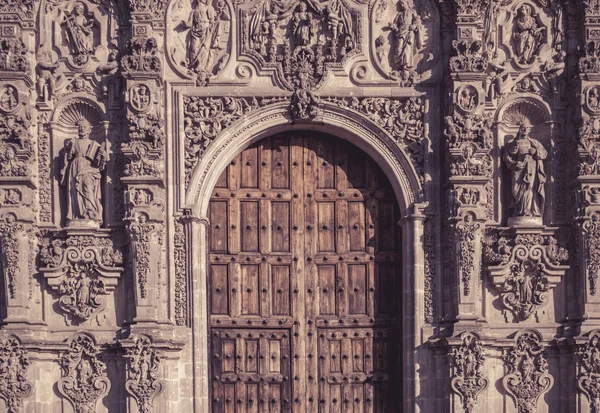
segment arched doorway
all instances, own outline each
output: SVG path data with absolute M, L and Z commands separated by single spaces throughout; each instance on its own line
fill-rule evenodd
M 212 412 L 397 412 L 401 410 L 401 261 L 399 213 L 392 187 L 377 164 L 352 144 L 332 136 L 312 131 L 283 133 L 260 141 L 240 153 L 224 171 L 212 193 L 209 208 L 209 272 L 208 277 Z

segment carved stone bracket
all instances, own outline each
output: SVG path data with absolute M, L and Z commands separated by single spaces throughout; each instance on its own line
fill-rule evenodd
M 579 348 L 580 364 L 582 368 L 582 372 L 579 376 L 577 381 L 579 389 L 586 395 L 591 405 L 593 413 L 600 413 L 600 330 L 595 330 L 589 333 L 588 341 Z
M 486 240 L 485 255 L 491 280 L 500 293 L 503 306 L 514 314 L 519 321 L 526 321 L 548 302 L 550 292 L 559 284 L 569 268 L 566 264 L 569 257 L 567 250 L 559 246 L 554 234 L 556 229 L 550 228 L 518 228 L 500 231 L 498 236 L 492 235 Z
M 158 372 L 160 365 L 161 357 L 159 353 L 148 336 L 140 335 L 133 339 L 133 343 L 124 344 L 126 351 L 125 357 L 127 360 L 127 379 L 125 385 L 126 390 L 135 400 L 137 404 L 139 413 L 151 413 L 153 410 L 153 403 L 155 398 L 163 392 L 165 385 L 163 381 L 158 378 Z
M 73 406 L 75 413 L 87 413 L 96 412 L 97 403 L 109 392 L 111 385 L 107 376 L 105 363 L 101 361 L 101 352 L 94 338 L 86 333 L 78 333 L 69 340 L 69 349 L 61 355 L 58 361 L 61 367 L 61 378 L 58 382 L 57 386 L 59 393 L 65 397 Z
M 454 368 L 454 374 L 451 383 L 452 390 L 460 396 L 465 413 L 472 413 L 477 403 L 477 398 L 481 392 L 487 388 L 489 381 L 483 377 L 483 367 L 485 359 L 484 349 L 481 345 L 480 340 L 477 334 L 469 332 L 465 332 L 460 335 L 460 345 L 452 347 L 451 357 Z
M 95 317 L 98 323 L 102 324 L 103 320 L 100 314 L 106 307 L 104 296 L 110 294 L 117 287 L 122 271 L 122 253 L 115 248 L 108 233 L 68 230 L 67 232 L 58 234 L 47 240 L 40 250 L 40 258 L 43 265 L 39 270 L 47 280 L 49 286 L 59 297 L 59 306 L 65 314 L 65 320 L 68 325 L 85 322 Z
M 545 351 L 541 336 L 536 330 L 522 330 L 515 335 L 515 345 L 505 354 L 504 358 L 508 373 L 502 380 L 503 387 L 510 395 L 514 401 L 519 413 L 533 413 L 537 411 L 538 399 L 552 387 L 554 379 L 548 372 L 548 364 L 545 355 Z
M 14 336 L 4 339 L 0 345 L 0 383 L 0 398 L 4 399 L 8 413 L 20 413 L 23 409 L 23 399 L 31 395 L 33 387 L 31 383 L 26 379 L 26 374 L 30 363 L 27 356 L 27 352 L 23 347 L 20 340 Z

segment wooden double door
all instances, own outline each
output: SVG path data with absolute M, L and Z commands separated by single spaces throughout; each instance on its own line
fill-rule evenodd
M 402 391 L 400 328 L 401 267 L 399 213 L 392 189 L 386 177 L 372 159 L 351 144 L 328 135 L 307 131 L 282 134 L 261 141 L 240 153 L 222 175 L 212 194 L 210 205 L 209 308 L 212 412 L 228 413 L 297 412 L 379 413 L 400 411 Z

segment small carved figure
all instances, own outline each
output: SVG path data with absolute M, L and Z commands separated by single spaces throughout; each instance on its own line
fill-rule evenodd
M 102 222 L 102 209 L 100 185 L 101 173 L 105 168 L 106 160 L 106 153 L 98 143 L 90 139 L 91 125 L 85 120 L 80 120 L 78 128 L 78 137 L 65 142 L 62 175 L 62 184 L 67 187 L 68 210 L 67 215 L 67 220 L 84 219 Z
M 492 55 L 492 59 L 488 59 L 488 53 L 486 52 L 485 56 L 488 61 L 488 76 L 485 81 L 488 100 L 493 100 L 503 95 L 504 80 L 508 76 L 506 68 L 503 63 L 498 61 L 498 55 L 495 51 Z
M 311 40 L 315 32 L 312 19 L 312 14 L 307 11 L 307 4 L 304 2 L 300 2 L 292 18 L 293 27 L 292 31 L 297 45 L 304 46 L 311 44 Z
M 38 100 L 47 102 L 52 100 L 56 88 L 57 78 L 56 72 L 60 65 L 58 62 L 52 63 L 51 55 L 50 52 L 43 51 L 38 54 L 37 77 L 38 75 L 37 86 Z
M 516 48 L 516 53 L 519 63 L 524 64 L 528 64 L 532 62 L 534 55 L 541 44 L 543 33 L 546 28 L 540 27 L 533 16 L 532 17 L 533 10 L 531 6 L 526 4 L 519 8 L 517 17 L 514 25 L 513 36 Z
M 190 71 L 196 73 L 209 73 L 212 69 L 212 60 L 211 51 L 218 35 L 218 17 L 212 5 L 208 4 L 208 0 L 197 0 L 196 6 L 191 12 L 187 22 L 182 20 L 181 24 L 185 27 L 190 29 L 188 34 L 187 43 L 187 60 L 185 64 Z
M 513 216 L 542 217 L 545 199 L 545 188 L 546 176 L 543 163 L 547 156 L 547 151 L 540 142 L 529 136 L 532 127 L 528 120 L 524 119 L 521 123 L 518 132 L 512 141 L 507 144 L 504 150 L 504 162 L 512 172 L 512 200 L 511 207 Z
M 600 107 L 600 88 L 596 87 L 593 87 L 588 93 L 587 104 L 589 109 L 593 111 L 597 111 Z
M 478 103 L 477 91 L 469 87 L 464 87 L 460 92 L 458 96 L 458 104 L 460 108 L 464 111 L 469 112 L 473 111 L 476 107 Z
M 15 87 L 11 85 L 3 85 L 0 91 L 0 108 L 5 111 L 8 112 L 15 110 L 18 105 L 19 100 L 18 97 L 18 93 Z
M 414 67 L 414 57 L 422 47 L 422 39 L 423 27 L 419 16 L 415 10 L 409 6 L 407 0 L 400 0 L 398 3 L 398 11 L 392 24 L 388 26 L 391 31 L 394 38 L 393 56 L 391 64 L 394 69 L 399 70 L 410 69 Z
M 93 39 L 93 28 L 95 24 L 94 20 L 87 17 L 85 11 L 86 11 L 84 3 L 77 1 L 70 15 L 66 16 L 64 23 L 69 41 L 72 53 L 75 58 L 77 63 L 83 63 L 88 55 L 92 54 L 94 50 Z
M 292 97 L 291 107 L 292 115 L 295 119 L 310 119 L 318 116 L 319 110 L 319 99 L 312 91 L 309 86 L 309 73 L 304 70 L 300 70 L 298 74 L 298 88 L 294 93 Z
M 133 107 L 137 110 L 142 110 L 147 108 L 150 104 L 150 92 L 149 88 L 145 85 L 137 85 L 132 88 L 131 93 L 131 103 Z
M 550 83 L 552 90 L 554 93 L 558 92 L 558 86 L 560 79 L 561 75 L 564 73 L 566 66 L 565 60 L 566 56 L 566 51 L 560 51 L 554 58 L 555 62 L 549 65 L 545 65 L 544 69 L 546 77 Z

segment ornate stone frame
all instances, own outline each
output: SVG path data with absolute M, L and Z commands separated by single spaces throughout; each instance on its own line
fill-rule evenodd
M 210 404 L 208 347 L 207 280 L 207 246 L 209 222 L 207 215 L 211 192 L 221 173 L 236 155 L 251 144 L 275 133 L 292 130 L 311 130 L 328 133 L 353 143 L 376 161 L 390 180 L 397 198 L 402 218 L 398 224 L 402 226 L 403 246 L 403 348 L 414 348 L 419 340 L 424 322 L 424 270 L 423 223 L 425 219 L 422 189 L 419 178 L 406 152 L 383 130 L 366 117 L 359 118 L 355 112 L 327 102 L 322 104 L 323 115 L 318 122 L 296 124 L 289 119 L 289 103 L 285 101 L 257 109 L 228 127 L 218 135 L 206 150 L 192 175 L 187 192 L 183 193 L 183 179 L 179 179 L 181 209 L 186 210 L 185 229 L 188 241 L 187 245 L 190 286 L 191 327 L 193 332 L 194 410 L 198 412 L 208 411 Z M 411 367 L 405 370 L 403 389 L 404 412 L 413 412 L 417 391 L 414 380 L 423 361 L 419 353 L 407 352 L 402 363 Z M 184 138 L 181 117 L 174 133 L 181 146 Z M 180 146 L 175 155 L 179 165 L 183 165 L 183 150 Z M 175 101 L 181 102 L 180 92 L 174 92 Z M 174 171 L 181 176 L 185 171 Z

